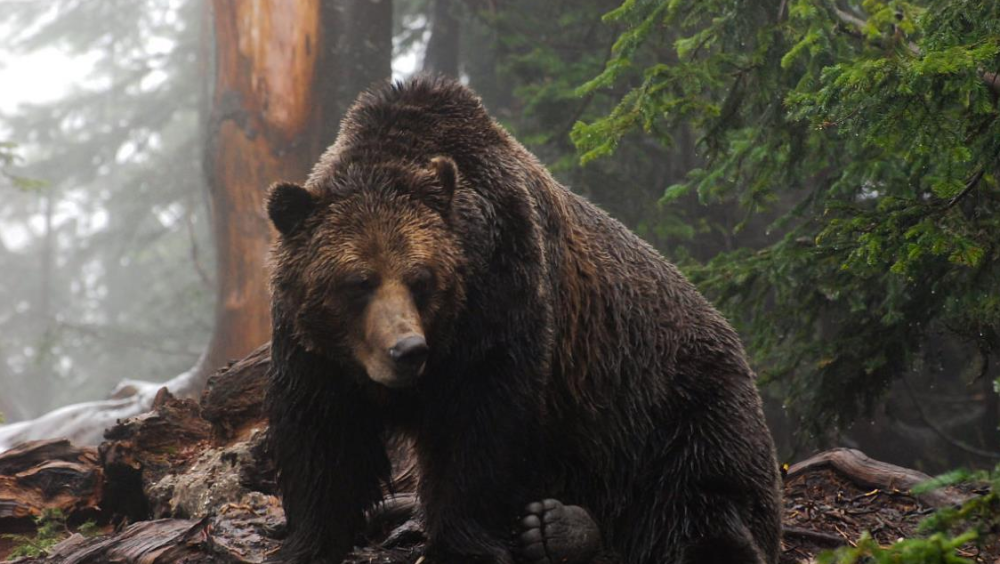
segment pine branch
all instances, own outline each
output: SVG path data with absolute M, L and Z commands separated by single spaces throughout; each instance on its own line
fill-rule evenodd
M 860 36 L 862 30 L 866 27 L 867 22 L 861 18 L 834 5 L 830 7 L 840 21 L 854 28 Z M 988 89 L 996 95 L 1000 96 L 1000 77 L 997 73 L 984 70 L 980 70 L 978 74 Z M 905 43 L 908 49 L 913 55 L 922 56 L 920 48 L 913 41 Z

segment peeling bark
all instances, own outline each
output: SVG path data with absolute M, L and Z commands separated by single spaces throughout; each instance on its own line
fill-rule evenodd
M 103 469 L 98 465 L 96 449 L 75 447 L 67 440 L 26 442 L 0 455 L 0 523 L 9 519 L 26 519 L 40 516 L 45 509 L 57 509 L 66 515 L 83 512 L 96 513 L 99 509 L 104 483 Z
M 268 185 L 278 180 L 303 181 L 319 152 L 319 136 L 314 125 L 323 105 L 315 90 L 319 47 L 322 35 L 319 0 L 236 2 L 218 0 L 214 4 L 216 70 L 206 155 L 216 248 L 218 290 L 215 331 L 198 370 L 202 383 L 217 367 L 242 357 L 269 338 L 270 324 L 265 263 L 272 234 L 264 212 L 264 199 Z

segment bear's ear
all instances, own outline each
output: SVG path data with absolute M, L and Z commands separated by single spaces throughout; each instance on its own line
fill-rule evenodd
M 302 187 L 294 183 L 280 182 L 272 185 L 269 190 L 267 200 L 267 211 L 271 220 L 279 232 L 284 235 L 290 235 L 298 229 L 306 218 L 310 216 L 317 207 L 317 202 L 313 195 Z
M 438 185 L 423 194 L 425 201 L 432 207 L 443 213 L 447 212 L 450 208 L 452 199 L 459 180 L 457 166 L 451 158 L 444 156 L 439 156 L 432 159 L 429 164 L 429 168 L 436 178 Z

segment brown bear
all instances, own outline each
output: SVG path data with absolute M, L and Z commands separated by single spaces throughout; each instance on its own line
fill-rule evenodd
M 268 395 L 271 440 L 288 524 L 283 557 L 296 562 L 341 562 L 391 477 L 385 441 L 396 433 L 410 437 L 415 447 L 429 562 L 585 562 L 598 551 L 624 563 L 776 563 L 779 549 L 779 486 L 774 452 L 752 373 L 736 333 L 675 267 L 617 221 L 555 181 L 538 160 L 489 117 L 477 96 L 458 82 L 425 77 L 363 93 L 344 119 L 339 137 L 315 167 L 304 187 L 282 182 L 269 193 L 268 213 L 279 233 L 273 252 L 273 356 Z M 522 529 L 511 537 L 511 524 L 520 515 Z

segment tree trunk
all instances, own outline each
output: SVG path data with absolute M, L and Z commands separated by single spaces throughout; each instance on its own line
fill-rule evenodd
M 428 42 L 422 67 L 425 72 L 438 73 L 457 78 L 459 74 L 460 27 L 456 12 L 458 5 L 454 0 L 434 0 L 431 18 L 431 35 Z
M 189 390 L 176 390 L 184 396 L 198 393 L 208 375 L 230 359 L 238 359 L 269 339 L 270 325 L 265 265 L 271 234 L 264 212 L 264 199 L 268 185 L 279 180 L 303 181 L 318 152 L 314 131 L 315 117 L 323 102 L 315 95 L 314 84 L 317 73 L 318 47 L 322 38 L 319 0 L 232 2 L 219 0 L 214 3 L 216 73 L 206 153 L 216 248 L 218 289 L 214 333 Z
M 324 28 L 336 38 L 326 43 L 323 52 L 322 75 L 325 79 L 320 85 L 324 99 L 333 104 L 326 114 L 323 129 L 329 136 L 327 144 L 332 143 L 339 128 L 339 122 L 359 93 L 376 83 L 391 78 L 392 36 L 392 0 L 334 0 L 323 3 L 323 14 Z
M 513 109 L 515 100 L 513 92 L 514 82 L 501 74 L 500 63 L 510 54 L 499 37 L 510 30 L 498 23 L 497 7 L 495 2 L 482 3 L 477 0 L 465 0 L 461 23 L 462 32 L 459 37 L 462 66 L 466 73 L 471 87 L 477 92 L 492 115 L 506 119 L 515 117 L 519 113 Z

